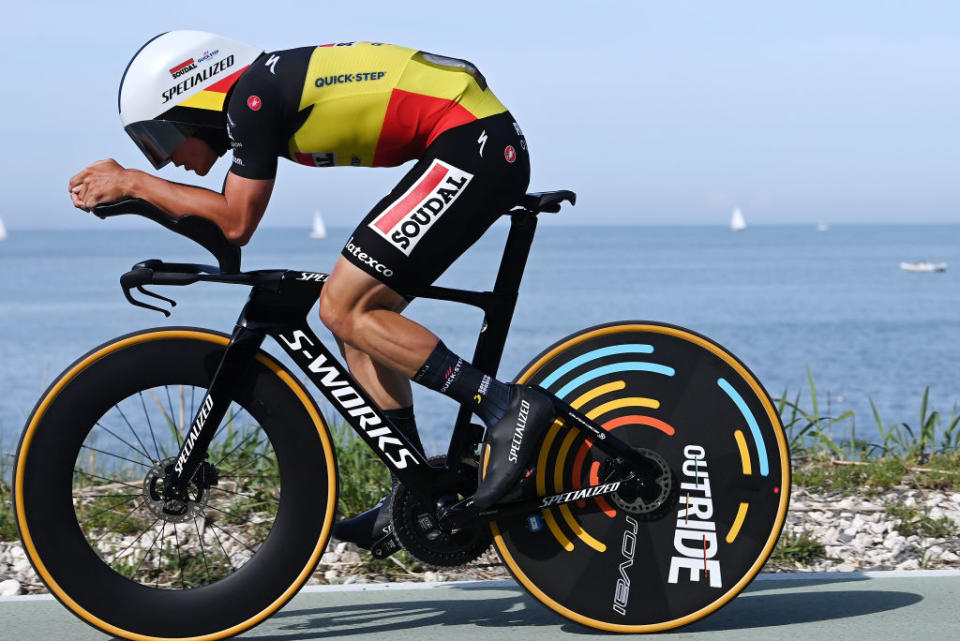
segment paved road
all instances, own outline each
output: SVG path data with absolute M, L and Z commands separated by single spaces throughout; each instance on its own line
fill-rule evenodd
M 960 640 L 960 572 L 941 573 L 881 573 L 865 575 L 817 575 L 811 578 L 766 579 L 755 581 L 746 592 L 717 613 L 678 632 L 647 637 L 655 640 L 694 639 L 701 641 L 755 639 L 821 641 L 877 641 L 887 639 Z M 587 629 L 553 614 L 510 582 L 491 582 L 413 589 L 399 586 L 373 590 L 336 591 L 325 589 L 301 593 L 277 615 L 240 638 L 264 641 L 350 640 L 355 641 L 378 640 L 402 641 L 442 638 L 446 641 L 500 637 L 556 641 L 557 637 L 614 639 L 618 636 Z M 75 618 L 57 603 L 47 599 L 0 601 L 0 641 L 65 640 L 80 641 L 109 639 Z

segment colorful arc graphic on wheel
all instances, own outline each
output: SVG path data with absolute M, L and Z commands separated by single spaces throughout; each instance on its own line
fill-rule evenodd
M 572 400 L 571 395 L 599 379 L 623 372 L 644 372 L 673 377 L 675 369 L 661 364 L 643 361 L 609 362 L 609 357 L 633 356 L 638 354 L 651 355 L 654 351 L 653 346 L 646 344 L 624 344 L 593 350 L 573 359 L 554 369 L 539 385 L 547 389 L 563 377 L 581 368 L 585 370 L 553 392 L 560 398 L 568 401 L 573 408 L 579 410 L 597 400 L 601 403 L 584 413 L 588 418 L 597 422 L 607 431 L 626 426 L 644 426 L 660 430 L 670 437 L 677 431 L 666 422 L 641 412 L 660 409 L 660 402 L 654 398 L 618 395 L 628 386 L 624 380 L 613 380 L 590 387 Z M 581 432 L 566 428 L 558 421 L 552 426 L 544 440 L 538 459 L 536 485 L 538 495 L 556 494 L 583 487 L 583 466 L 594 444 L 590 438 L 583 439 L 575 454 L 567 485 L 564 481 L 564 471 L 571 451 Z M 606 545 L 592 536 L 574 514 L 569 504 L 557 507 L 563 523 L 575 538 L 599 552 L 606 551 Z M 575 543 L 560 524 L 552 507 L 542 511 L 544 521 L 557 542 L 568 552 L 574 549 Z M 609 518 L 614 518 L 618 511 L 601 495 L 591 500 Z M 598 484 L 599 461 L 593 461 L 589 471 L 589 486 Z M 550 452 L 561 434 L 560 444 L 551 466 L 549 459 Z M 632 413 L 603 420 L 604 415 L 627 409 Z M 552 486 L 548 487 L 547 468 L 553 468 Z M 575 505 L 582 510 L 586 505 L 586 501 L 580 501 Z M 599 359 L 606 359 L 603 365 L 596 364 Z

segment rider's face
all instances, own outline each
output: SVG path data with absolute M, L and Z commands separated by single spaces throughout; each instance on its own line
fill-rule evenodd
M 193 170 L 197 175 L 205 176 L 219 157 L 216 153 L 204 140 L 190 136 L 171 154 L 171 161 L 178 167 L 182 166 L 187 170 Z

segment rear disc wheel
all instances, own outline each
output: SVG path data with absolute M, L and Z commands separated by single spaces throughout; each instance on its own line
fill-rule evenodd
M 671 480 L 641 492 L 628 486 L 618 494 L 591 498 L 491 523 L 495 546 L 511 573 L 533 596 L 558 613 L 592 628 L 630 633 L 658 631 L 682 626 L 712 613 L 736 596 L 758 573 L 778 540 L 787 510 L 790 476 L 787 442 L 775 408 L 759 382 L 737 358 L 709 339 L 679 327 L 647 322 L 622 322 L 583 330 L 552 345 L 523 369 L 515 382 L 544 387 L 633 448 L 654 451 L 670 468 Z M 536 461 L 536 492 L 543 497 L 608 482 L 610 470 L 618 465 L 578 431 L 557 420 L 547 433 Z

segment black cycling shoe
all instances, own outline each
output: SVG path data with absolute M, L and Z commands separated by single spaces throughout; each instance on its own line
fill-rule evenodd
M 359 547 L 370 551 L 375 558 L 385 558 L 400 549 L 400 545 L 395 535 L 392 522 L 391 495 L 385 495 L 375 506 L 352 518 L 336 522 L 333 526 L 332 535 L 339 540 L 354 543 Z
M 556 414 L 551 398 L 537 387 L 519 385 L 511 385 L 511 395 L 506 414 L 494 425 L 486 430 L 482 459 L 484 463 L 484 475 L 474 496 L 474 505 L 482 510 L 488 508 L 501 498 L 519 481 L 539 447 L 544 434 L 552 424 Z

